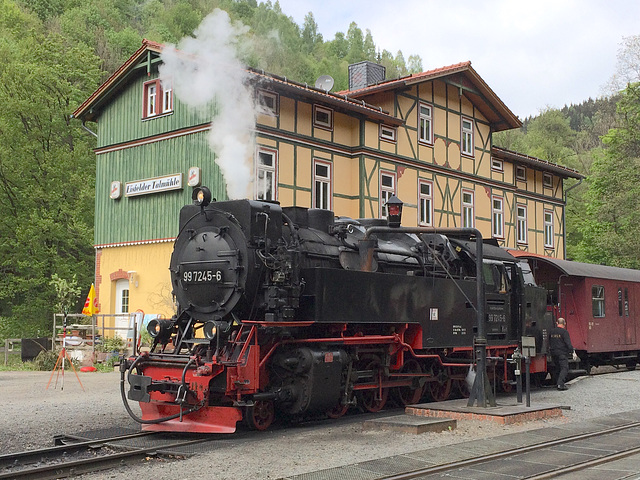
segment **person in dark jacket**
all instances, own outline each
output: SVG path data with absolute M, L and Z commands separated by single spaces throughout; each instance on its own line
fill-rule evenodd
M 568 359 L 574 353 L 574 349 L 571 343 L 570 336 L 566 328 L 565 318 L 559 317 L 556 322 L 556 326 L 552 328 L 549 333 L 549 349 L 557 374 L 557 386 L 558 390 L 567 390 L 565 383 L 569 368 Z

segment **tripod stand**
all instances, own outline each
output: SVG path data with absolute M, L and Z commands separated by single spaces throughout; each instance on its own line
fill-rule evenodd
M 65 361 L 68 361 L 71 366 L 74 373 L 83 391 L 84 389 L 73 363 L 66 350 L 66 340 L 67 320 L 67 316 L 65 312 L 63 319 L 63 332 L 62 349 L 58 355 L 56 363 L 52 372 L 48 383 L 46 389 L 48 389 L 52 380 L 54 374 L 57 370 L 56 382 L 54 388 L 57 387 L 57 383 L 61 372 L 62 373 L 61 390 L 64 390 L 64 381 Z

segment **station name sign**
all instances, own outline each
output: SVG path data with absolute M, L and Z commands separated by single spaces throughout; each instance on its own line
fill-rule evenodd
M 126 197 L 128 197 L 156 193 L 165 191 L 182 189 L 182 173 L 159 177 L 135 181 L 126 183 L 124 193 Z

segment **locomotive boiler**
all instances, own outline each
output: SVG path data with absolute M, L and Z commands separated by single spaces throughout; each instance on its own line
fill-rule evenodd
M 332 211 L 297 207 L 281 207 L 278 203 L 246 200 L 211 202 L 210 193 L 205 187 L 194 190 L 194 204 L 183 207 L 170 265 L 171 281 L 177 308 L 172 319 L 152 321 L 147 327 L 154 340 L 152 350 L 121 362 L 121 390 L 126 410 L 147 430 L 231 433 L 242 419 L 250 428 L 267 429 L 277 415 L 296 417 L 317 414 L 339 417 L 353 405 L 370 412 L 382 409 L 389 398 L 402 405 L 417 403 L 425 396 L 442 401 L 453 393 L 467 394 L 464 378 L 475 360 L 473 346 L 477 330 L 477 280 L 484 288 L 487 350 L 494 363 L 495 378 L 505 386 L 509 385 L 509 360 L 526 328 L 540 327 L 546 308 L 546 292 L 536 287 L 528 268 L 496 245 L 484 244 L 482 271 L 478 271 L 474 236 L 464 230 L 443 235 L 433 228 L 401 229 L 398 212 L 390 211 L 389 219 L 356 219 L 336 217 Z M 139 401 L 141 415 L 134 413 L 127 400 Z

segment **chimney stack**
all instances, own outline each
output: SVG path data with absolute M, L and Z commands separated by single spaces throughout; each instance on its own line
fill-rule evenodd
M 386 70 L 384 66 L 368 61 L 364 61 L 349 65 L 349 90 L 357 90 L 384 81 Z

